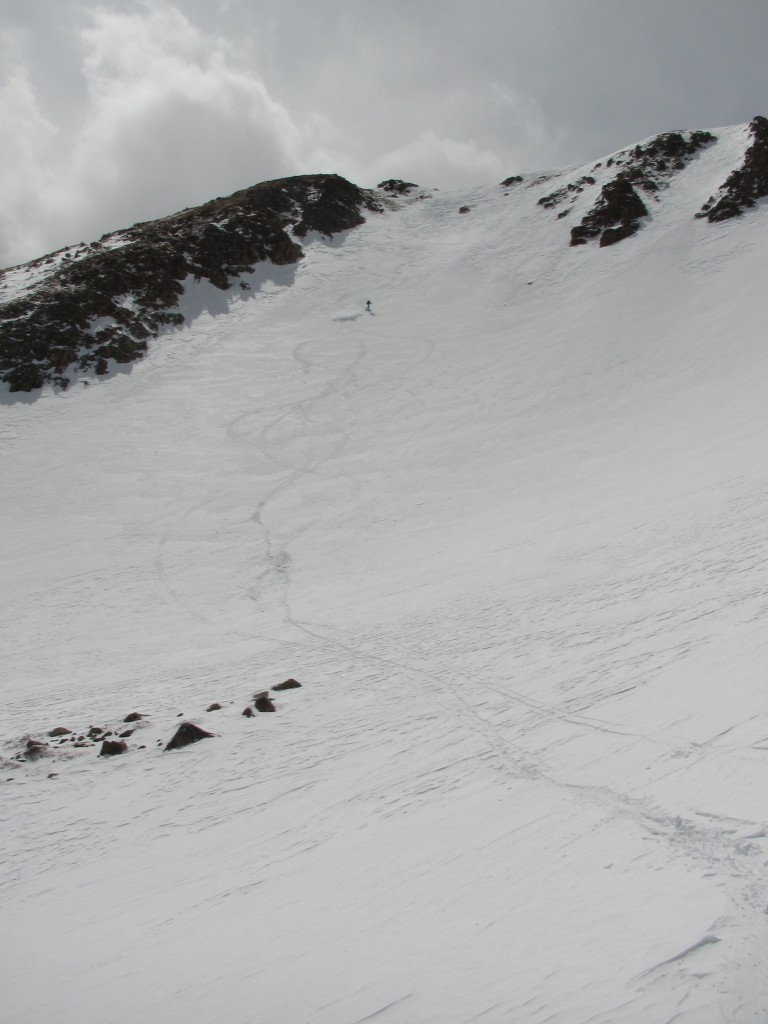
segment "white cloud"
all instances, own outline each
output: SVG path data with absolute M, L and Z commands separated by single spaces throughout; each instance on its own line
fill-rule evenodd
M 52 205 L 50 176 L 47 171 L 56 143 L 57 129 L 40 111 L 30 81 L 22 68 L 15 68 L 10 70 L 0 88 L 0 137 L 3 141 L 0 165 L 0 194 L 3 198 L 0 210 L 0 246 L 3 252 L 13 253 L 18 252 L 34 254 L 46 243 L 41 221 Z
M 378 179 L 392 177 L 407 178 L 427 187 L 440 183 L 449 186 L 466 181 L 468 172 L 474 174 L 478 182 L 498 177 L 504 163 L 496 153 L 480 149 L 473 140 L 463 141 L 441 137 L 429 130 L 421 133 L 417 138 L 374 161 L 370 168 L 371 177 Z
M 266 178 L 295 172 L 306 140 L 286 109 L 272 98 L 258 74 L 239 65 L 235 47 L 224 38 L 204 36 L 177 8 L 164 4 L 127 13 L 99 10 L 82 33 L 83 57 L 81 70 L 87 86 L 87 98 L 82 117 L 70 137 L 54 146 L 56 128 L 41 115 L 29 77 L 22 70 L 9 77 L 0 98 L 0 137 L 13 143 L 14 171 L 5 191 L 6 208 L 22 211 L 12 222 L 7 212 L 0 256 L 18 251 L 27 259 L 45 248 L 95 236 L 129 222 L 164 214 Z
M 487 140 L 486 145 L 474 137 L 459 137 L 426 129 L 409 141 L 378 157 L 365 168 L 366 180 L 394 177 L 409 178 L 424 186 L 457 187 L 471 182 L 477 184 L 498 180 L 517 170 L 529 170 L 554 157 L 560 137 L 549 130 L 542 112 L 534 100 L 517 93 L 500 83 L 489 81 L 469 97 L 461 90 L 446 94 L 445 107 L 451 111 L 457 129 L 466 132 L 466 125 L 471 119 L 471 107 L 474 103 L 481 113 L 475 118 L 477 131 Z M 488 131 L 489 123 L 496 127 L 495 133 Z

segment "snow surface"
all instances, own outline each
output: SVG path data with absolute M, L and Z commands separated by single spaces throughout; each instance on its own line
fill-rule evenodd
M 568 231 L 598 194 L 585 191 L 565 220 L 535 205 L 552 181 L 411 199 L 330 243 L 315 238 L 298 269 L 260 268 L 249 291 L 187 287 L 187 327 L 154 343 L 147 360 L 102 382 L 2 407 L 3 754 L 56 726 L 116 725 L 132 710 L 145 713 L 123 757 L 99 758 L 91 747 L 30 763 L 0 763 L 2 822 L 0 969 L 4 1016 L 15 1024 L 69 1021 L 336 1024 L 634 1024 L 764 1022 L 768 1017 L 768 711 L 766 707 L 768 580 L 768 349 L 765 343 L 768 209 L 716 226 L 692 217 L 739 161 L 746 135 L 734 128 L 670 182 L 639 234 L 612 248 L 568 247 Z M 277 714 L 241 717 L 251 695 L 291 675 L 305 686 L 275 695 Z M 176 753 L 162 752 L 182 714 L 217 735 Z

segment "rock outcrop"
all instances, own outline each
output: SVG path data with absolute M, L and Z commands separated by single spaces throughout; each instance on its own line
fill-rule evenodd
M 272 712 L 276 711 L 276 706 L 266 691 L 262 693 L 256 694 L 254 698 L 255 703 L 255 707 L 258 712 Z
M 768 196 L 768 119 L 762 116 L 757 116 L 748 124 L 753 141 L 745 152 L 742 164 L 739 168 L 733 170 L 719 190 L 719 197 L 710 197 L 696 217 L 706 217 L 709 222 L 723 221 L 740 215 L 747 209 L 755 206 L 758 199 Z
M 123 740 L 113 740 L 105 739 L 102 743 L 102 745 L 98 756 L 115 756 L 127 752 L 128 748 L 127 743 Z
M 14 391 L 33 391 L 50 382 L 64 389 L 82 372 L 92 371 L 101 376 L 114 364 L 128 364 L 144 356 L 150 340 L 163 330 L 184 321 L 177 309 L 186 279 L 206 280 L 220 289 L 227 289 L 243 274 L 253 272 L 256 263 L 268 260 L 277 265 L 293 264 L 304 255 L 298 241 L 314 230 L 326 237 L 364 223 L 363 209 L 378 209 L 374 196 L 336 175 L 308 175 L 263 183 L 177 214 L 103 236 L 100 241 L 54 253 L 26 265 L 15 297 L 3 303 L 0 288 L 0 378 Z
M 199 741 L 205 738 L 212 738 L 212 734 L 190 722 L 183 722 L 178 728 L 174 735 L 164 748 L 167 751 L 178 749 Z
M 605 184 L 596 203 L 577 226 L 571 230 L 571 246 L 584 244 L 591 239 L 599 237 L 601 246 L 612 244 L 635 233 L 639 229 L 640 219 L 648 214 L 647 208 L 631 184 L 625 179 L 615 179 Z
M 388 179 L 379 183 L 377 188 L 392 195 L 408 195 L 414 189 L 420 187 L 414 183 L 409 182 L 399 179 Z

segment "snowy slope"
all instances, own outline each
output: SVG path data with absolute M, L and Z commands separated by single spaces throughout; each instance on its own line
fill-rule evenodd
M 693 216 L 741 158 L 746 132 L 727 128 L 659 194 L 641 231 L 615 247 L 568 246 L 568 229 L 595 198 L 582 194 L 566 219 L 536 201 L 594 165 L 549 180 L 406 199 L 342 236 L 313 239 L 299 268 L 260 268 L 249 292 L 189 285 L 186 328 L 163 338 L 130 373 L 2 408 L 3 721 L 0 973 L 5 1014 L 17 1024 L 96 1021 L 378 1023 L 718 1024 L 767 1020 L 768 713 L 764 696 L 768 643 L 768 481 L 764 269 L 768 251 L 767 208 L 715 226 Z M 120 758 L 69 745 L 35 762 L 11 760 L 30 734 L 117 724 L 134 709 L 145 714 Z M 276 715 L 241 716 L 251 696 L 290 675 L 305 685 L 275 696 Z M 175 753 L 161 750 L 183 714 L 217 736 Z

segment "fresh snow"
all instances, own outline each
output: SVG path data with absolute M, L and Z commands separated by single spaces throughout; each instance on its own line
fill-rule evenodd
M 730 128 L 663 189 L 640 233 L 611 248 L 568 247 L 569 230 L 592 204 L 608 170 L 563 219 L 535 204 L 553 180 L 407 199 L 340 237 L 313 240 L 297 268 L 264 267 L 227 295 L 189 281 L 182 306 L 189 325 L 160 339 L 130 372 L 0 408 L 3 463 L 2 750 L 2 1008 L 8 1021 L 362 1024 L 725 1024 L 768 1020 L 768 710 L 765 695 L 768 654 L 768 425 L 765 272 L 768 238 L 765 206 L 719 226 L 692 217 L 740 159 L 746 135 Z M 145 714 L 122 757 L 98 758 L 96 746 L 27 764 L 9 760 L 28 735 L 118 723 L 134 709 Z M 304 687 L 275 695 L 277 714 L 241 717 L 252 695 L 291 676 Z M 217 735 L 180 752 L 162 752 L 182 714 Z

